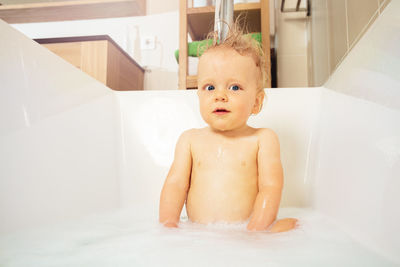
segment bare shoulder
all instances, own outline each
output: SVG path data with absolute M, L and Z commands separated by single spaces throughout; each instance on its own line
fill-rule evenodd
M 205 128 L 193 128 L 191 129 L 186 130 L 181 134 L 180 138 L 189 139 L 197 138 L 200 135 L 204 132 Z
M 204 129 L 200 129 L 194 128 L 193 129 L 189 129 L 184 131 L 180 136 L 178 142 L 181 143 L 189 144 L 197 141 L 198 140 L 202 133 Z
M 260 129 L 256 129 L 256 135 L 258 136 L 259 140 L 259 142 L 265 143 L 275 144 L 279 145 L 279 140 L 278 136 L 272 129 L 266 128 L 258 128 Z
M 191 139 L 195 133 L 196 131 L 196 129 L 187 129 L 189 130 L 185 130 L 180 136 L 180 139 Z
M 176 148 L 179 149 L 189 148 L 191 143 L 192 138 L 192 134 L 191 130 L 187 130 L 183 132 L 182 132 L 178 139 L 176 144 Z
M 272 129 L 265 128 L 261 128 L 256 130 L 257 138 L 258 136 L 258 141 L 259 155 L 263 155 L 267 158 L 274 158 L 279 159 L 280 157 L 280 144 L 278 136 Z

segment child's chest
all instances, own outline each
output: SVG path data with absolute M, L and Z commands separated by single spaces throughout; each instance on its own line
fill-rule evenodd
M 253 168 L 257 165 L 258 143 L 257 139 L 253 138 L 242 138 L 244 139 L 232 140 L 210 140 L 192 145 L 192 163 L 194 168 L 211 168 L 216 169 L 223 168 L 240 169 Z

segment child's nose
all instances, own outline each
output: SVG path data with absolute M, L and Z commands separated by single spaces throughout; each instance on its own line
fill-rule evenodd
M 215 100 L 217 101 L 221 101 L 225 102 L 229 99 L 228 98 L 225 91 L 220 89 L 216 89 L 215 92 Z

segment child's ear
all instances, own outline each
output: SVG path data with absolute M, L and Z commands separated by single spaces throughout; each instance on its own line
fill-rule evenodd
M 253 107 L 252 114 L 257 114 L 261 111 L 263 104 L 265 93 L 263 89 L 257 93 L 255 103 Z

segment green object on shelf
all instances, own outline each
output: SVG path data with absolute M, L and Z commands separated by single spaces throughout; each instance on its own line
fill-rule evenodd
M 209 40 L 196 41 L 189 43 L 188 44 L 188 56 L 195 57 L 200 57 L 202 53 L 202 49 L 199 49 L 204 46 L 210 45 L 212 44 L 212 40 L 208 39 Z M 249 35 L 261 45 L 262 41 L 261 33 L 250 33 L 245 35 Z M 178 63 L 179 63 L 179 50 L 176 50 L 175 53 L 175 57 Z

